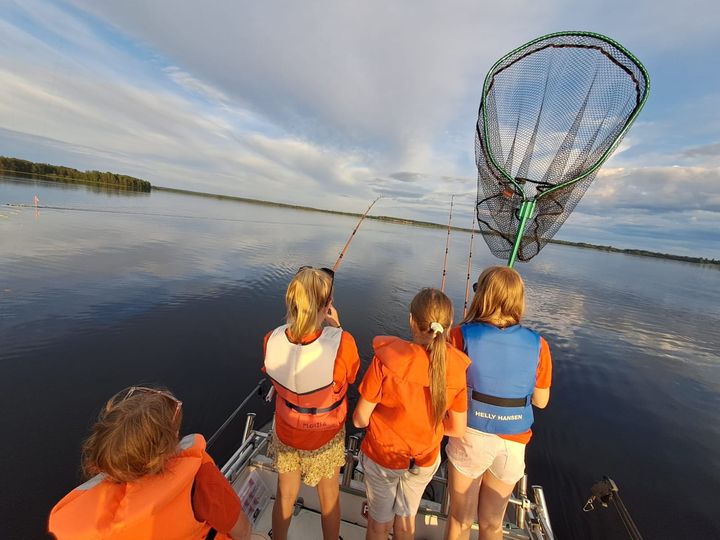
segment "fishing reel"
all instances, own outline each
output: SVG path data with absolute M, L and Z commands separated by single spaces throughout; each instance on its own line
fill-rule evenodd
M 591 495 L 583 507 L 583 512 L 589 512 L 595 509 L 594 503 L 599 502 L 603 508 L 607 508 L 613 497 L 613 496 L 619 492 L 617 484 L 609 477 L 605 476 L 602 480 L 594 484 L 591 488 Z
M 618 486 L 611 478 L 604 476 L 602 480 L 593 485 L 591 489 L 591 495 L 583 507 L 583 512 L 589 512 L 595 510 L 595 503 L 599 503 L 604 508 L 608 508 L 612 503 L 629 537 L 633 540 L 642 540 L 642 536 L 620 496 Z

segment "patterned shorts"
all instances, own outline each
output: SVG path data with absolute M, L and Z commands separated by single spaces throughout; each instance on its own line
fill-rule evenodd
M 293 448 L 283 443 L 272 433 L 267 455 L 273 459 L 273 464 L 279 474 L 300 470 L 302 482 L 310 486 L 315 486 L 324 478 L 330 478 L 334 476 L 338 467 L 345 465 L 345 429 L 344 426 L 333 439 L 321 447 L 315 450 L 302 450 Z

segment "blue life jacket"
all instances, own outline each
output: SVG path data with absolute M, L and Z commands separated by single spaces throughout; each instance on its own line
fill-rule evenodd
M 468 323 L 461 326 L 466 352 L 472 361 L 467 371 L 468 395 L 468 426 L 479 431 L 496 434 L 517 434 L 526 432 L 532 427 L 533 415 L 531 400 L 535 386 L 540 350 L 540 335 L 520 325 L 516 325 L 502 329 L 486 323 Z

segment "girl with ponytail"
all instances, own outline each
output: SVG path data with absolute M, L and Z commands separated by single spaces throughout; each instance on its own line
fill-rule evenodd
M 276 392 L 274 426 L 269 452 L 278 473 L 277 490 L 272 516 L 273 540 L 286 540 L 301 482 L 317 487 L 321 510 L 322 533 L 324 540 L 338 540 L 340 524 L 339 487 L 339 471 L 345 460 L 345 422 L 347 411 L 347 389 L 355 380 L 360 364 L 358 352 L 354 338 L 340 327 L 339 316 L 332 300 L 334 272 L 326 268 L 301 267 L 290 283 L 285 296 L 287 312 L 286 323 L 265 335 L 264 370 L 270 378 Z
M 373 341 L 375 355 L 359 387 L 360 397 L 353 415 L 355 427 L 368 429 L 361 446 L 368 507 L 367 539 L 385 539 L 392 529 L 395 540 L 414 539 L 415 519 L 423 492 L 440 464 L 440 446 L 443 435 L 462 436 L 466 426 L 467 404 L 465 372 L 470 362 L 468 357 L 449 343 L 449 329 L 452 323 L 453 308 L 450 299 L 438 289 L 427 288 L 421 290 L 411 302 L 409 323 L 412 334 L 412 342 L 389 336 L 378 336 Z

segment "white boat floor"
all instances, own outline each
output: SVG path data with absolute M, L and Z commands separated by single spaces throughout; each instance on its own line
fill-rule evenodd
M 309 540 L 322 538 L 321 515 L 317 512 L 303 508 L 296 516 L 293 516 L 288 534 L 288 540 Z M 254 528 L 252 538 L 254 540 L 271 540 L 271 536 L 268 534 L 272 527 L 271 521 L 273 501 L 272 500 L 257 521 Z M 365 536 L 365 528 L 348 522 L 341 521 L 340 536 L 345 540 L 364 540 Z
M 253 540 L 271 540 L 272 514 L 277 478 L 277 474 L 270 466 L 270 460 L 264 456 L 259 456 L 232 484 L 243 503 L 243 508 L 253 521 Z M 288 534 L 289 540 L 312 540 L 322 538 L 320 507 L 316 489 L 303 484 L 300 488 L 296 513 L 292 518 Z M 367 503 L 364 495 L 362 482 L 352 480 L 350 490 L 340 488 L 341 526 L 340 536 L 345 540 L 361 540 L 365 538 L 367 521 L 364 515 Z M 444 537 L 445 519 L 436 513 L 439 508 L 439 504 L 423 500 L 415 522 L 417 540 L 440 540 Z M 528 540 L 528 535 L 506 522 L 502 537 L 515 540 Z M 475 524 L 470 536 L 472 540 L 477 540 L 477 525 Z

